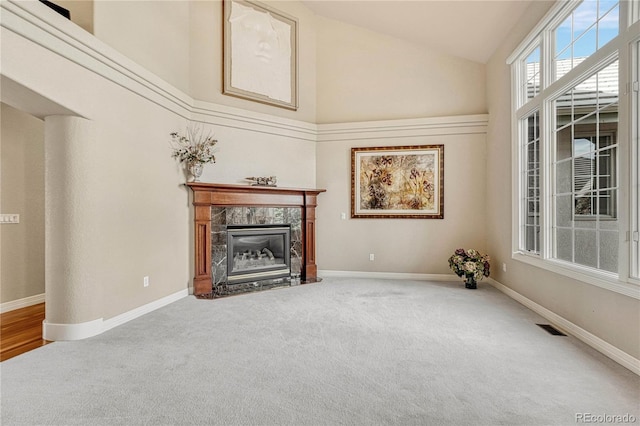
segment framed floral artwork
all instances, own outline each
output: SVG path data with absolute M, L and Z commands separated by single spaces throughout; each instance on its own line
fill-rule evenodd
M 223 32 L 224 36 L 223 51 L 223 93 L 228 95 L 294 110 L 298 109 L 297 76 L 298 24 L 295 18 L 258 2 L 234 0 L 223 0 Z
M 351 196 L 351 218 L 401 218 L 444 219 L 444 145 L 422 145 L 415 146 L 351 148 L 352 174 Z

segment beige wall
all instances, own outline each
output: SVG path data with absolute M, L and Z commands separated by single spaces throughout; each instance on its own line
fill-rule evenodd
M 93 33 L 93 14 L 94 0 L 54 0 L 55 3 L 69 10 L 70 12 L 72 22 L 73 22 L 90 33 Z
M 20 224 L 1 224 L 1 266 L 0 303 L 12 301 L 41 294 L 45 292 L 44 229 L 44 128 L 43 121 L 17 110 L 3 103 L 1 107 L 0 120 L 1 129 L 0 160 L 0 175 L 1 213 L 6 214 L 15 213 L 20 214 Z
M 463 247 L 484 251 L 486 238 L 485 227 L 485 136 L 481 134 L 472 135 L 457 134 L 453 135 L 427 136 L 407 138 L 393 137 L 382 139 L 350 140 L 334 142 L 319 142 L 317 148 L 317 182 L 319 187 L 326 188 L 327 192 L 320 195 L 317 211 L 317 250 L 318 268 L 322 270 L 387 272 L 431 274 L 450 274 L 447 260 L 456 248 Z M 350 219 L 351 175 L 351 147 L 421 145 L 427 144 L 445 144 L 444 219 Z M 340 219 L 342 212 L 346 213 L 347 220 Z M 368 260 L 371 253 L 375 255 L 375 261 Z
M 534 2 L 524 16 L 487 64 L 487 97 L 490 119 L 487 141 L 487 203 L 490 213 L 487 218 L 488 247 L 496 265 L 493 276 L 496 280 L 636 358 L 640 358 L 640 300 L 629 297 L 515 261 L 511 259 L 511 229 L 512 183 L 515 178 L 511 172 L 511 153 L 512 147 L 510 101 L 510 72 L 506 59 L 552 5 L 547 2 Z M 504 262 L 507 266 L 507 272 L 503 273 L 499 265 Z
M 318 218 L 318 267 L 322 270 L 364 271 L 436 274 L 450 274 L 447 258 L 458 247 L 485 249 L 485 140 L 483 134 L 466 135 L 453 128 L 448 135 L 435 135 L 427 131 L 424 136 L 412 137 L 389 136 L 381 139 L 365 132 L 352 134 L 339 141 L 319 142 L 317 146 L 317 184 L 328 191 L 319 197 Z M 317 17 L 318 32 L 317 41 L 317 123 L 335 123 L 450 116 L 485 113 L 485 65 L 429 51 L 417 45 L 333 20 Z M 350 151 L 352 147 L 445 144 L 445 220 L 408 219 L 350 219 L 351 162 Z M 375 254 L 375 261 L 369 261 L 370 253 Z M 343 212 L 348 216 L 346 220 L 340 219 Z
M 183 131 L 187 122 L 182 112 L 173 112 L 174 103 L 143 91 L 143 97 L 120 83 L 125 80 L 114 74 L 106 78 L 10 31 L 2 28 L 3 75 L 32 91 L 24 91 L 22 108 L 58 104 L 63 114 L 73 111 L 84 118 L 90 131 L 76 133 L 74 126 L 58 131 L 54 124 L 44 131 L 51 144 L 47 158 L 48 184 L 46 195 L 50 230 L 65 229 L 46 241 L 47 249 L 47 286 L 65 284 L 70 292 L 75 287 L 92 296 L 90 307 L 65 305 L 67 300 L 52 299 L 47 308 L 47 321 L 55 324 L 82 323 L 101 318 L 108 319 L 188 288 L 193 276 L 192 209 L 182 166 L 171 157 L 169 134 L 174 131 Z M 315 187 L 315 143 L 304 130 L 303 137 L 297 136 L 308 124 L 291 120 L 278 121 L 273 117 L 231 109 L 202 115 L 202 111 L 217 111 L 215 105 L 200 103 L 200 112 L 194 119 L 209 123 L 219 141 L 218 163 L 207 167 L 203 176 L 206 181 L 238 183 L 248 176 L 276 175 L 284 186 Z M 143 276 L 150 276 L 150 287 L 143 288 Z M 144 68 L 132 70 L 144 76 Z
M 481 64 L 431 51 L 421 46 L 333 20 L 317 17 L 317 123 L 329 123 L 444 116 L 485 113 L 485 66 Z
M 93 25 L 95 36 L 145 68 L 184 92 L 189 92 L 189 30 L 190 2 L 180 1 L 96 0 L 93 5 L 94 13 Z
M 210 112 L 220 106 L 239 108 L 197 117 L 213 123 L 219 143 L 218 163 L 205 169 L 204 181 L 239 182 L 244 176 L 277 174 L 284 186 L 317 186 L 328 190 L 318 198 L 318 267 L 327 270 L 450 274 L 445 260 L 455 247 L 484 249 L 494 258 L 493 276 L 500 282 L 635 357 L 640 358 L 639 306 L 636 300 L 511 260 L 511 156 L 509 70 L 504 60 L 550 6 L 536 1 L 486 66 L 430 52 L 401 41 L 315 16 L 298 2 L 268 2 L 272 6 L 300 18 L 301 107 L 298 113 L 221 95 L 221 8 L 219 2 L 96 2 L 94 26 L 98 37 L 194 98 L 209 102 Z M 62 171 L 68 166 L 76 189 L 66 208 L 82 217 L 70 230 L 69 243 L 92 246 L 92 250 L 75 259 L 72 279 L 81 281 L 84 290 L 100 296 L 91 312 L 56 312 L 57 320 L 88 321 L 98 317 L 111 318 L 186 288 L 192 277 L 191 208 L 182 170 L 169 155 L 167 133 L 184 128 L 185 119 L 152 100 L 143 97 L 3 28 L 2 39 L 3 72 L 19 83 L 91 121 L 91 139 L 80 153 L 68 153 L 52 165 Z M 445 147 L 445 220 L 350 219 L 350 148 L 356 146 L 389 146 L 444 143 Z M 488 133 L 426 133 L 421 136 L 374 136 L 360 132 L 338 141 L 310 142 L 307 123 L 347 122 L 401 118 L 452 116 L 485 112 L 491 113 Z M 287 135 L 280 127 L 305 128 L 307 138 Z M 143 289 L 142 276 L 150 275 L 151 287 Z M 500 263 L 507 263 L 508 273 L 500 272 Z M 374 263 L 368 260 L 369 252 L 377 255 Z M 3 262 L 8 249 L 2 247 Z
M 194 98 L 215 103 L 307 122 L 315 122 L 316 114 L 316 44 L 315 15 L 298 1 L 262 1 L 267 5 L 286 14 L 296 17 L 298 21 L 298 56 L 299 78 L 298 84 L 299 106 L 297 112 L 241 99 L 222 94 L 223 51 L 222 2 L 217 1 L 199 1 L 191 2 L 189 31 L 190 29 L 190 87 L 189 92 Z

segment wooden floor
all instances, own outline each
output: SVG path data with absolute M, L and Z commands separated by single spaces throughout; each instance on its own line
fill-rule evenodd
M 35 305 L 7 312 L 0 315 L 0 361 L 4 361 L 11 358 L 47 344 L 51 342 L 42 339 L 42 323 L 45 317 L 45 303 Z

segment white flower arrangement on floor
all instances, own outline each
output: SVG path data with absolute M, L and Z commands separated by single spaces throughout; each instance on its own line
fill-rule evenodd
M 490 275 L 490 258 L 488 255 L 484 255 L 473 249 L 466 250 L 459 247 L 449 259 L 449 266 L 457 276 L 465 278 L 465 286 L 468 288 L 477 288 L 476 282 Z

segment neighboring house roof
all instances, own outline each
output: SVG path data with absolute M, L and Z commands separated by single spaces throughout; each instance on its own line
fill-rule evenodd
M 569 105 L 572 100 L 574 108 L 582 106 L 592 106 L 599 102 L 600 108 L 607 105 L 612 105 L 617 103 L 619 94 L 618 77 L 618 60 L 611 64 L 586 80 L 576 86 L 572 94 L 568 93 L 558 98 L 559 108 Z M 527 76 L 531 76 L 527 86 L 528 93 L 538 93 L 540 89 L 540 64 L 537 62 L 527 64 Z M 577 65 L 587 58 L 574 58 L 572 59 L 564 59 L 555 61 L 556 71 L 556 76 L 562 76 L 566 74 Z M 617 112 L 617 106 L 612 110 L 609 112 Z

